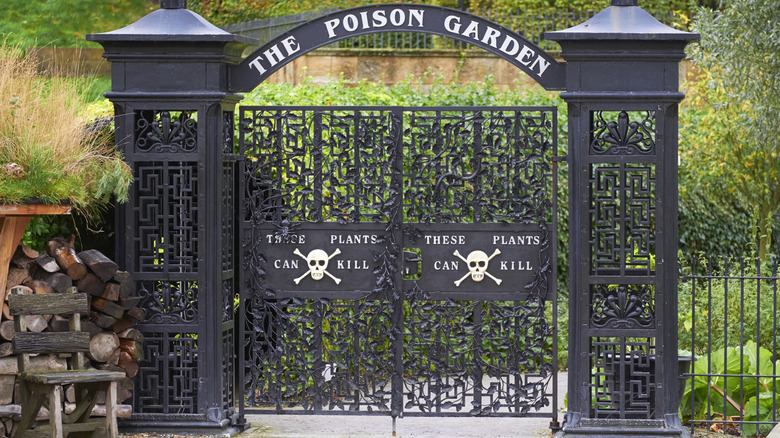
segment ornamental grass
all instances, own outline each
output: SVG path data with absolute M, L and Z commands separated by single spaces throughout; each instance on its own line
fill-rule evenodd
M 18 48 L 2 44 L 0 48 L 0 157 L 0 203 L 10 204 L 33 202 L 52 204 L 68 202 L 81 211 L 88 214 L 104 207 L 115 197 L 120 203 L 127 200 L 129 185 L 132 179 L 131 171 L 113 144 L 113 133 L 107 121 L 101 125 L 85 116 L 83 110 L 87 105 L 85 93 L 63 76 L 42 77 L 38 73 L 38 64 Z

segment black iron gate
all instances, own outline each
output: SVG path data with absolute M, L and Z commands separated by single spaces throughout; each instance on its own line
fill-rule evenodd
M 240 109 L 240 142 L 244 157 L 241 240 L 242 246 L 238 369 L 242 370 L 245 413 L 372 413 L 398 415 L 556 416 L 555 197 L 556 108 L 244 107 Z

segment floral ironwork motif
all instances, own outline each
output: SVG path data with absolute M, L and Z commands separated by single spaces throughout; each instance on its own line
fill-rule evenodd
M 593 285 L 591 303 L 591 326 L 601 328 L 607 327 L 617 329 L 653 328 L 655 323 L 654 312 L 653 287 L 648 285 Z
M 605 120 L 605 114 L 614 114 L 602 111 L 593 112 L 592 135 L 590 149 L 593 154 L 629 155 L 634 154 L 652 154 L 655 150 L 655 112 L 650 111 L 638 112 L 619 111 L 616 121 L 609 121 Z M 643 115 L 641 121 L 631 121 L 631 116 L 638 116 Z
M 554 372 L 552 348 L 553 323 L 545 318 L 551 304 L 546 299 L 554 257 L 545 222 L 551 213 L 551 160 L 556 129 L 554 111 L 545 109 L 317 108 L 243 107 L 240 114 L 240 145 L 246 157 L 243 181 L 242 269 L 247 283 L 241 287 L 244 323 L 245 385 L 243 389 L 249 406 L 284 412 L 295 406 L 310 412 L 338 410 L 397 415 L 414 410 L 426 415 L 520 415 L 550 409 Z M 483 300 L 478 296 L 458 301 L 430 297 L 416 283 L 401 276 L 403 246 L 419 237 L 415 227 L 423 223 L 467 223 L 471 222 L 540 224 L 543 234 L 540 274 L 527 286 L 528 298 L 517 302 Z M 258 225 L 267 224 L 274 233 L 294 233 L 298 223 L 384 223 L 383 250 L 373 255 L 375 281 L 360 298 L 283 294 L 268 287 L 265 280 L 271 267 L 263 255 L 268 241 Z
M 234 137 L 234 112 L 223 112 L 223 154 L 235 154 Z
M 185 152 L 194 152 L 197 148 L 197 124 L 195 112 L 184 111 L 178 112 L 178 117 L 171 111 L 141 111 L 136 114 L 136 127 L 135 142 L 136 150 L 142 152 L 168 153 Z
M 197 282 L 193 281 L 157 281 L 145 280 L 139 282 L 138 294 L 142 299 L 141 304 L 147 311 L 146 323 L 174 324 L 179 323 L 190 323 L 195 321 L 197 316 L 197 295 L 198 291 Z

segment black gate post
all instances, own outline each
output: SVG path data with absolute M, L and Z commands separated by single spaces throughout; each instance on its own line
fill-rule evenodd
M 684 96 L 679 90 L 678 64 L 684 57 L 684 46 L 699 36 L 669 28 L 638 7 L 636 0 L 612 0 L 611 6 L 584 23 L 565 30 L 546 33 L 547 39 L 558 41 L 567 64 L 565 98 L 569 110 L 570 228 L 570 299 L 568 412 L 562 434 L 565 438 L 604 436 L 688 436 L 678 417 L 677 324 L 677 159 L 678 104 Z
M 130 202 L 118 208 L 116 234 L 118 263 L 132 274 L 147 318 L 138 326 L 145 336 L 144 357 L 134 383 L 132 418 L 121 425 L 126 429 L 224 432 L 241 428 L 244 420 L 236 408 L 234 298 L 236 287 L 236 153 L 233 141 L 233 110 L 240 97 L 228 91 L 228 65 L 237 63 L 249 40 L 220 30 L 186 8 L 186 0 L 161 0 L 161 8 L 124 28 L 112 32 L 88 35 L 87 39 L 102 44 L 112 68 L 112 90 L 106 95 L 115 105 L 116 140 L 134 174 Z

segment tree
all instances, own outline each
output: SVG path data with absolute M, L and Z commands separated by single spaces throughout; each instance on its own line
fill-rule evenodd
M 694 177 L 711 190 L 716 199 L 732 196 L 744 205 L 752 209 L 757 227 L 756 239 L 759 246 L 759 255 L 762 260 L 767 260 L 771 243 L 772 217 L 780 205 L 780 87 L 780 0 L 724 0 L 722 10 L 716 11 L 700 8 L 697 12 L 693 28 L 701 34 L 701 41 L 691 46 L 691 57 L 708 81 L 703 103 L 711 105 L 711 111 L 689 145 L 682 143 L 683 151 L 681 157 Z

